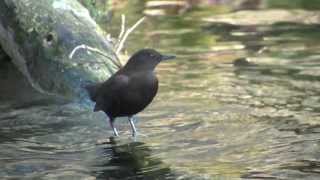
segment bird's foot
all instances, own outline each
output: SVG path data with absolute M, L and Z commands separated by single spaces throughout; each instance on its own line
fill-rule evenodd
M 117 137 L 119 136 L 119 134 L 117 130 L 114 125 L 114 119 L 112 118 L 110 118 L 109 121 L 111 127 L 113 131 L 114 136 Z
M 135 131 L 137 132 L 133 133 L 132 132 L 132 137 L 142 136 L 143 137 L 148 137 L 148 135 Z
M 145 134 L 139 133 L 140 132 L 136 132 L 132 134 L 132 138 L 134 142 L 138 141 L 138 138 L 143 137 L 149 137 Z
M 115 137 L 119 137 L 119 134 L 116 128 L 113 128 L 114 135 Z

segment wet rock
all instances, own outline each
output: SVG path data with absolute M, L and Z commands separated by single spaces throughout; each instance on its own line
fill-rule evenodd
M 83 51 L 77 52 L 73 59 L 69 59 L 68 54 L 77 46 L 83 44 L 97 48 L 114 58 L 112 48 L 109 42 L 105 41 L 98 26 L 91 18 L 87 10 L 76 1 L 69 0 L 65 1 L 59 0 L 35 0 L 25 1 L 14 0 L 10 1 L 0 1 L 0 43 L 4 51 L 11 57 L 12 61 L 32 86 L 41 93 L 57 95 L 72 99 L 85 97 L 84 91 L 80 86 L 87 81 L 103 81 L 111 74 L 114 69 L 113 64 L 110 60 L 93 53 L 88 54 Z M 83 62 L 99 63 L 100 69 L 98 70 L 89 66 L 81 66 Z

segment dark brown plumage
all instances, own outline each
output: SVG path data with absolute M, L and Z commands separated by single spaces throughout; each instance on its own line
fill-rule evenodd
M 119 135 L 113 124 L 116 117 L 120 117 L 127 116 L 129 120 L 134 137 L 136 134 L 136 129 L 132 120 L 132 116 L 143 110 L 146 106 L 150 104 L 157 92 L 158 88 L 158 80 L 154 71 L 155 68 L 161 61 L 176 58 L 173 56 L 165 56 L 152 49 L 143 49 L 134 54 L 128 61 L 126 65 L 117 72 L 106 81 L 102 83 L 94 85 L 90 85 L 86 87 L 92 100 L 96 102 L 94 111 L 104 111 L 108 117 L 115 136 Z

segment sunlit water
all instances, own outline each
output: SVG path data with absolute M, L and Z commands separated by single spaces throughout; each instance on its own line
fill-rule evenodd
M 178 58 L 174 61 L 161 64 L 157 70 L 160 81 L 160 89 L 155 100 L 144 112 L 138 115 L 138 126 L 140 134 L 136 140 L 130 137 L 130 127 L 125 118 L 117 121 L 121 137 L 113 139 L 111 131 L 103 113 L 94 113 L 81 105 L 58 102 L 37 95 L 9 63 L 1 66 L 1 80 L 0 129 L 0 178 L 59 179 L 241 179 L 320 179 L 320 166 L 320 126 L 319 121 L 320 61 L 319 25 L 303 25 L 296 23 L 281 23 L 274 25 L 239 26 L 220 23 L 212 23 L 201 21 L 191 15 L 187 16 L 168 16 L 147 19 L 144 25 L 129 38 L 127 46 L 130 52 L 143 47 L 152 47 L 166 53 L 175 54 Z M 138 19 L 142 14 L 132 13 L 130 22 Z M 138 3 L 128 13 L 140 8 Z M 118 32 L 115 25 L 111 32 Z M 114 21 L 119 21 L 117 13 Z

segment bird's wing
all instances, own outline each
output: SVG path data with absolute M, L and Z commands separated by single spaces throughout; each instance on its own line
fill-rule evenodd
M 107 109 L 112 105 L 110 104 L 114 103 L 115 97 L 118 97 L 118 93 L 119 94 L 128 86 L 129 82 L 129 77 L 125 75 L 120 74 L 118 75 L 112 76 L 111 78 L 101 85 L 97 92 L 96 100 L 96 104 L 94 110 L 95 111 L 103 110 Z

